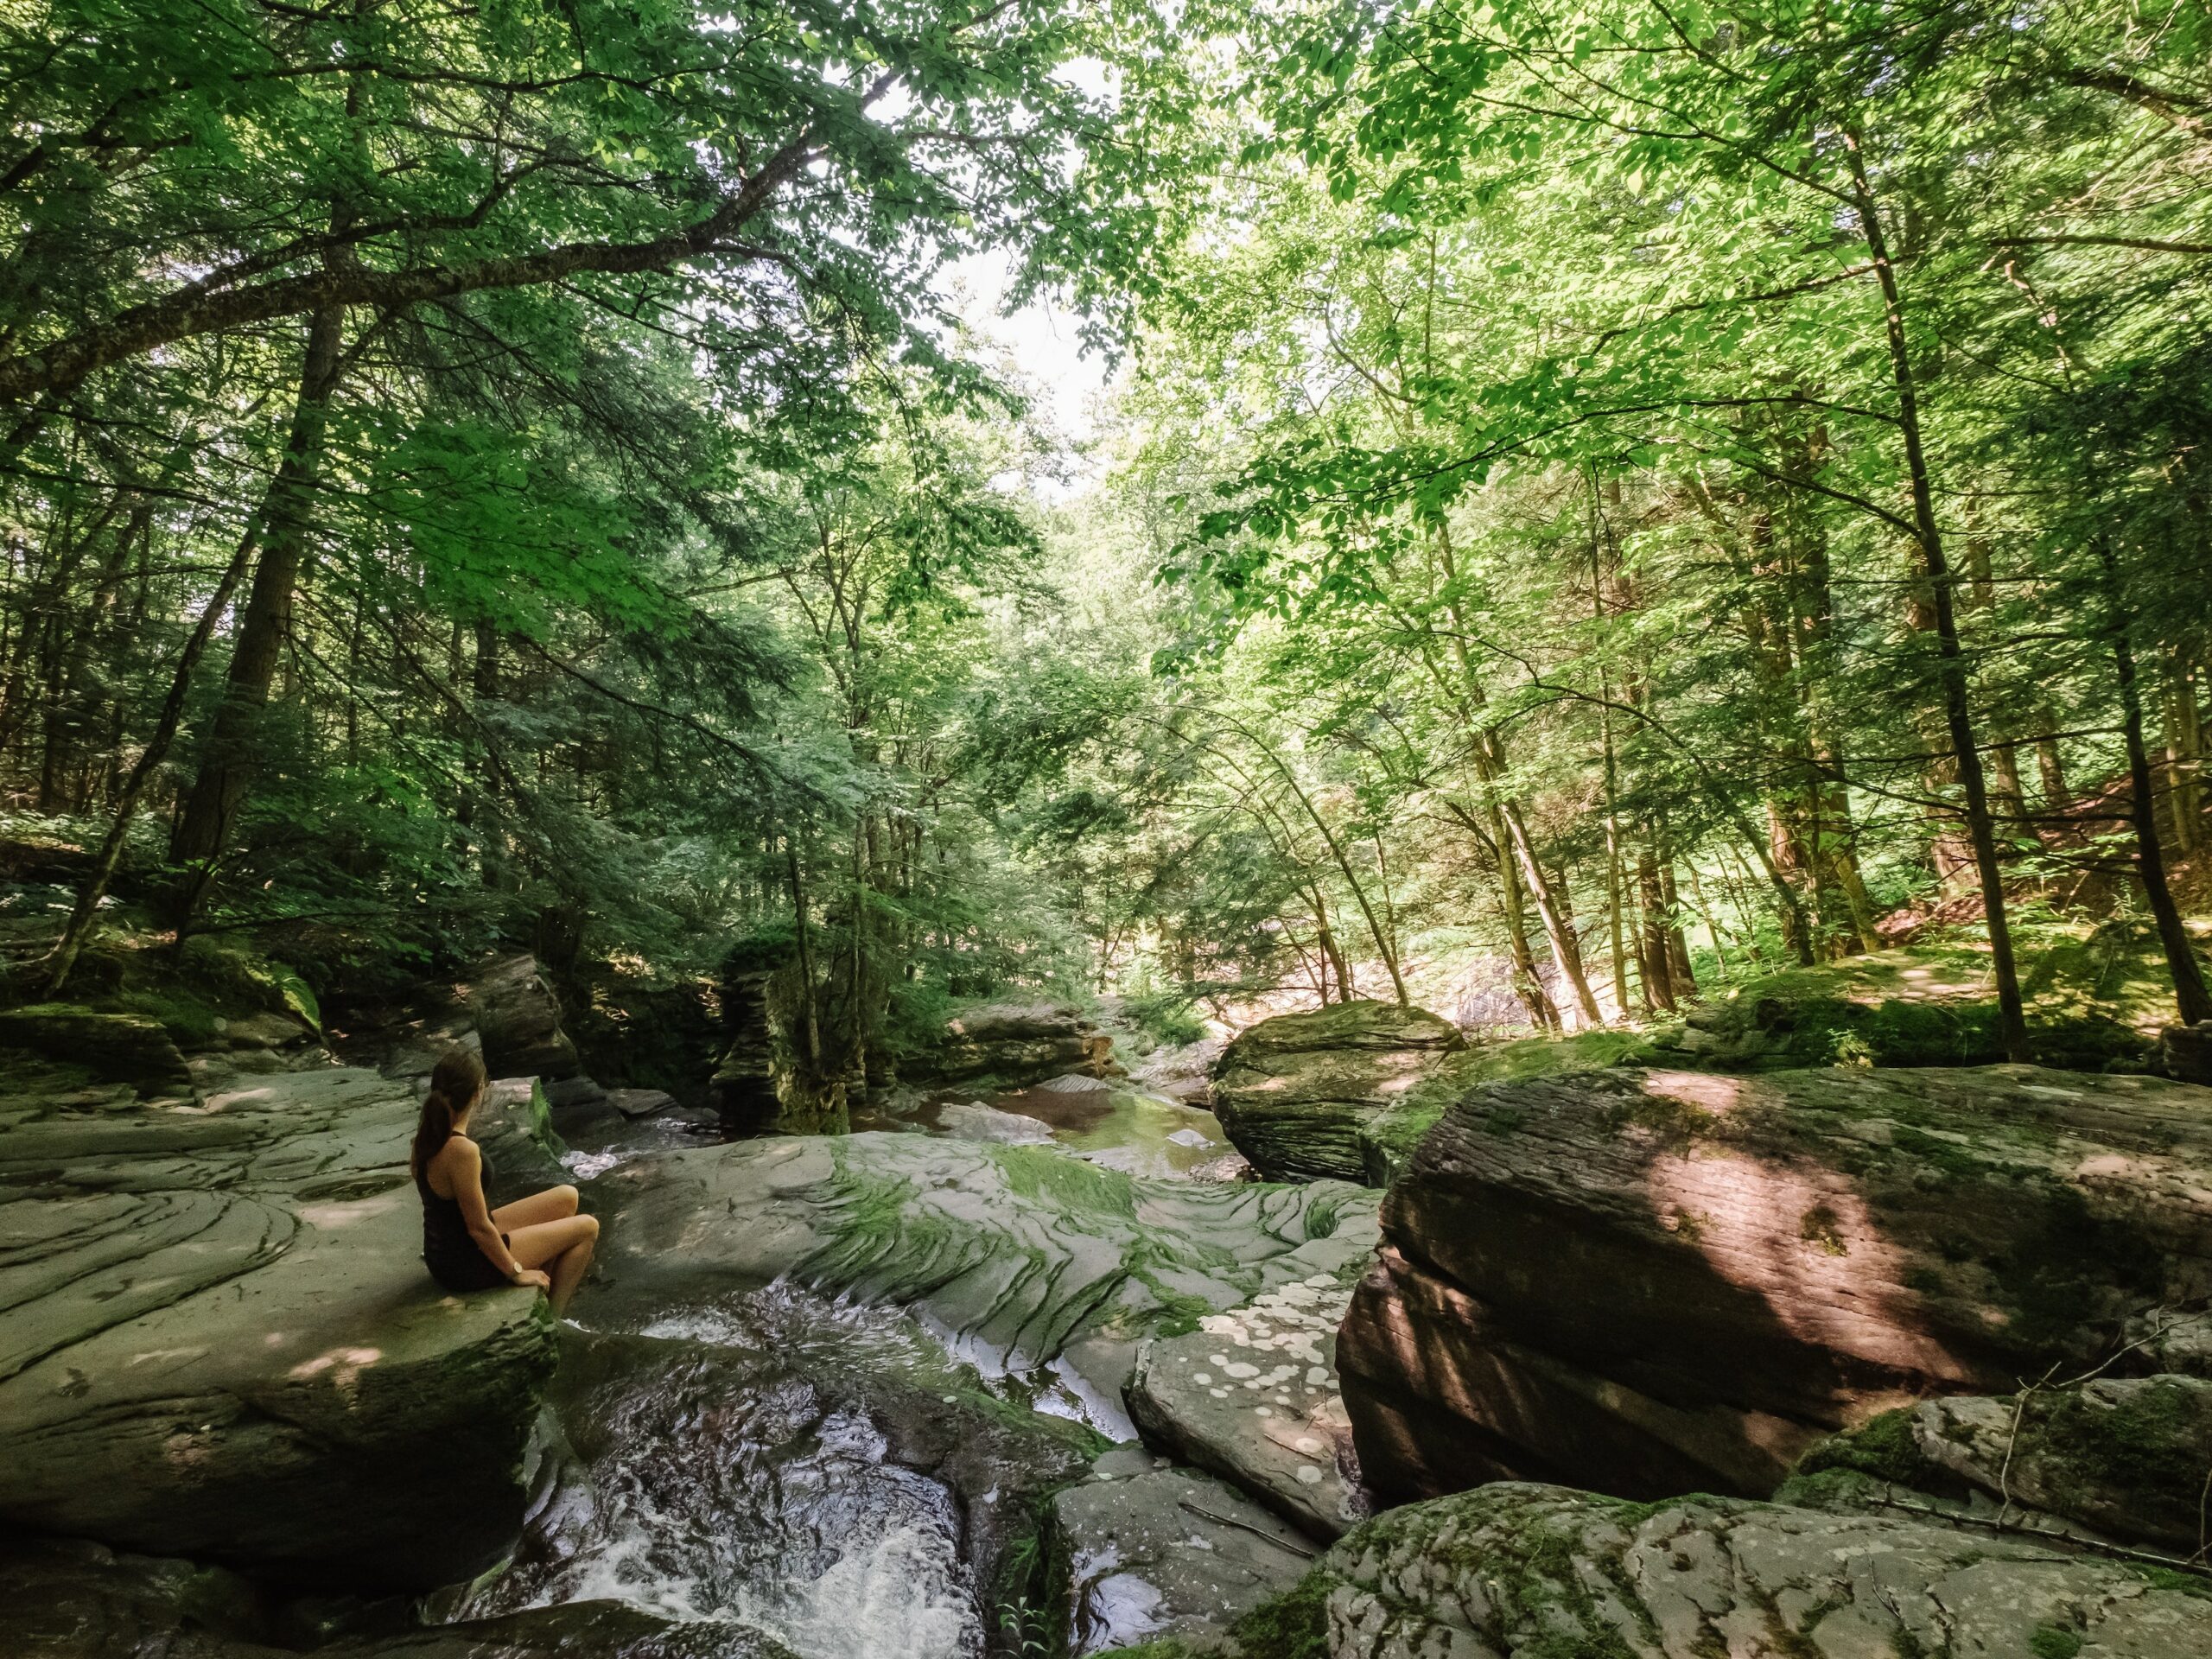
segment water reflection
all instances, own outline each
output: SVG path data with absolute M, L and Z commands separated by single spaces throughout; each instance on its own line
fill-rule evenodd
M 1232 1150 L 1218 1122 L 1211 1112 L 1137 1089 L 1122 1081 L 1070 1077 L 1020 1090 L 979 1096 L 970 1091 L 899 1096 L 855 1113 L 854 1128 L 914 1130 L 964 1139 L 1058 1144 L 1099 1165 L 1150 1179 L 1182 1178 Z

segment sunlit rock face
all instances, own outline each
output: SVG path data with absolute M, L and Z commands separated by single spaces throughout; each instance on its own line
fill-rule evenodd
M 1266 1179 L 1368 1179 L 1376 1162 L 1370 1146 L 1376 1123 L 1390 1116 L 1446 1055 L 1465 1046 L 1451 1022 L 1424 1010 L 1363 1000 L 1313 1012 L 1278 1015 L 1246 1029 L 1224 1051 L 1213 1071 L 1213 1110 L 1234 1144 Z
M 461 1299 L 442 1292 L 420 1264 L 420 1208 L 404 1166 L 416 1111 L 409 1088 L 362 1070 L 335 1069 L 256 1077 L 203 1098 L 140 1104 L 119 1090 L 0 1097 L 0 1524 L 84 1537 L 149 1554 L 189 1555 L 299 1580 L 426 1587 L 476 1571 L 502 1553 L 521 1520 L 524 1451 L 553 1357 L 552 1323 L 535 1293 L 505 1289 Z
M 2005 1066 L 1965 1070 L 1795 1071 L 1745 1079 L 1665 1071 L 1600 1072 L 1481 1086 L 1447 1111 L 1385 1199 L 1382 1254 L 1352 1300 L 1337 1355 L 1361 1466 L 1371 1487 L 1390 1499 L 1436 1495 L 1498 1478 L 1544 1478 L 1637 1497 L 1699 1490 L 1764 1495 L 1815 1438 L 1928 1395 L 2005 1392 L 2053 1366 L 2090 1364 L 2119 1346 L 2131 1316 L 2204 1296 L 2212 1280 L 2212 1096 L 2163 1080 Z

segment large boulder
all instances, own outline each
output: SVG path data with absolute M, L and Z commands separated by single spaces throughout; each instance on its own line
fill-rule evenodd
M 1643 1507 L 1543 1485 L 1504 1484 L 1385 1514 L 1344 1539 L 1319 1563 L 1299 1600 L 1309 1617 L 1298 1651 L 1340 1659 L 1566 1659 L 1567 1655 L 1649 1659 L 1880 1659 L 1936 1654 L 2027 1659 L 2084 1655 L 2167 1659 L 2212 1651 L 2212 1601 L 2185 1583 L 2151 1580 L 2129 1565 L 2066 1552 L 2035 1541 L 1911 1521 L 1700 1497 Z
M 175 1041 L 158 1020 L 141 1013 L 97 1011 L 77 1004 L 48 1002 L 0 1010 L 0 1065 L 8 1064 L 4 1051 L 14 1049 L 82 1066 L 101 1079 L 128 1084 L 143 1096 L 186 1095 L 191 1089 L 190 1073 Z
M 385 1050 L 380 1066 L 386 1076 L 418 1080 L 427 1076 L 448 1049 L 464 1046 L 479 1050 L 492 1078 L 532 1077 L 549 1081 L 574 1077 L 581 1069 L 575 1046 L 563 1027 L 559 1000 L 533 957 L 524 954 L 493 959 L 465 981 L 428 995 L 416 1017 L 384 1037 Z
M 934 1042 L 902 1058 L 901 1073 L 907 1081 L 925 1084 L 973 1082 L 985 1077 L 1013 1088 L 1065 1073 L 1100 1077 L 1116 1074 L 1111 1037 L 1079 1009 L 1057 1003 L 992 1003 L 967 1007 L 950 1020 Z
M 1311 1012 L 1278 1015 L 1245 1029 L 1223 1052 L 1213 1070 L 1212 1108 L 1233 1144 L 1268 1179 L 1369 1180 L 1376 1166 L 1375 1131 L 1432 1072 L 1443 1057 L 1465 1046 L 1452 1024 L 1427 1011 L 1372 1001 L 1360 1001 Z
M 150 1105 L 79 1094 L 44 1102 L 13 1096 L 0 1116 L 0 1524 L 86 1537 L 157 1555 L 188 1555 L 295 1578 L 416 1588 L 451 1580 L 496 1560 L 521 1520 L 524 1452 L 553 1357 L 552 1324 L 535 1293 L 503 1290 L 461 1299 L 442 1293 L 420 1264 L 420 1210 L 404 1165 L 416 1109 L 410 1091 L 365 1071 L 335 1069 L 258 1077 L 200 1102 Z
M 747 1141 L 633 1161 L 598 1178 L 588 1191 L 606 1224 L 593 1303 L 595 1319 L 698 1304 L 785 1275 L 865 1300 L 918 1309 L 965 1351 L 978 1347 L 1017 1367 L 1043 1367 L 1060 1360 L 1112 1412 L 1141 1338 L 1241 1306 L 1266 1289 L 1322 1273 L 1337 1274 L 1372 1249 L 1376 1195 L 1332 1182 L 1300 1187 L 1209 1185 L 1136 1179 L 1049 1147 L 944 1140 L 892 1132 Z
M 1663 1071 L 1600 1071 L 1484 1086 L 1470 1092 L 1433 1128 L 1383 1205 L 1384 1250 L 1355 1298 L 1338 1350 L 1360 1463 L 1369 1484 L 1394 1499 L 1433 1495 L 1496 1478 L 1547 1478 L 1643 1498 L 1692 1490 L 1768 1493 L 1811 1440 L 1896 1405 L 1936 1394 L 2001 1392 L 2061 1365 L 2078 1371 L 2115 1348 L 2130 1318 L 2212 1289 L 2212 1096 L 2164 1080 L 2005 1066 L 1973 1070 L 1799 1071 L 1749 1078 Z
M 1880 1484 L 1986 1509 L 2011 1505 L 2107 1537 L 2189 1556 L 2202 1546 L 2208 1470 L 2212 1470 L 2212 1382 L 2181 1375 L 2100 1378 L 2070 1387 L 2032 1389 L 2017 1396 L 1948 1395 L 1885 1414 L 1812 1448 L 1783 1492 L 1808 1495 L 1827 1476 L 1866 1476 Z M 1840 1497 L 1850 1502 L 1858 1483 L 1835 1482 Z

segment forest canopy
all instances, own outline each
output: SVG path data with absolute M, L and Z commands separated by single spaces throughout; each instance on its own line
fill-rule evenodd
M 1757 974 L 1862 954 L 1946 926 L 1986 950 L 2005 1053 L 2030 1055 L 2014 936 L 2069 917 L 2144 916 L 2180 1019 L 2212 1019 L 2185 916 L 2207 907 L 2203 730 L 2212 590 L 2212 14 L 2195 3 L 1335 3 L 760 4 L 59 0 L 9 6 L 0 47 L 0 810 L 5 810 L 9 995 L 80 992 L 119 933 L 242 938 L 321 984 L 401 983 L 513 945 L 567 977 L 715 976 L 737 958 L 781 974 L 784 1043 L 815 1079 L 877 1074 L 957 1000 L 1014 990 L 1117 996 L 1164 1035 L 1241 997 L 1429 1001 L 1470 1024 L 1560 1032 L 1651 1018 Z M 979 259 L 1003 269 L 1010 308 L 1052 302 L 1111 376 L 1079 432 L 958 290 Z

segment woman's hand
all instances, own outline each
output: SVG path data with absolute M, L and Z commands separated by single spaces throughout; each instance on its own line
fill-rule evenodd
M 514 1286 L 532 1287 L 550 1290 L 551 1282 L 549 1275 L 542 1270 L 525 1268 L 518 1271 L 512 1276 L 510 1281 Z

